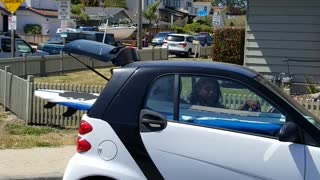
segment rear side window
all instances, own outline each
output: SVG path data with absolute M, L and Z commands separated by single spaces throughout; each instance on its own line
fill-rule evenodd
M 183 42 L 185 39 L 185 37 L 183 36 L 172 35 L 168 35 L 166 39 L 166 40 L 170 41 Z
M 11 39 L 2 39 L 1 42 L 1 48 L 3 52 L 11 52 Z

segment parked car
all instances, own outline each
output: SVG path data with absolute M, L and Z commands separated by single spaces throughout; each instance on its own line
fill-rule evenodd
M 69 161 L 64 176 L 65 180 L 82 179 L 210 179 L 236 179 L 249 180 L 253 179 L 296 180 L 309 180 L 320 179 L 320 119 L 307 110 L 260 74 L 242 66 L 221 63 L 199 62 L 178 62 L 153 61 L 149 62 L 134 62 L 113 70 L 112 78 L 98 97 L 88 113 L 84 115 L 80 123 L 77 144 L 77 152 Z M 192 99 L 200 99 L 204 94 L 211 95 L 212 99 L 220 99 L 214 103 L 219 105 L 199 103 L 194 104 Z M 240 108 L 243 104 L 248 105 L 250 101 L 250 97 L 261 103 L 259 108 L 246 109 Z M 205 79 L 215 85 L 200 83 Z M 106 61 L 108 56 L 104 54 L 102 60 Z M 83 52 L 76 47 L 78 52 Z M 205 102 L 209 98 L 201 100 Z
M 201 46 L 211 46 L 213 43 L 213 38 L 210 36 L 198 35 L 193 36 L 194 38 L 194 40 L 198 40 L 199 41 Z
M 162 46 L 163 41 L 169 33 L 170 34 L 174 33 L 175 32 L 165 31 L 167 32 L 160 32 L 154 36 L 154 38 L 152 40 L 152 45 L 155 46 Z
M 64 46 L 63 43 L 63 39 L 60 34 L 57 34 L 53 36 L 45 43 L 40 43 L 36 49 L 41 50 L 47 52 L 51 55 L 58 54 L 60 54 Z M 64 33 L 68 36 L 65 39 L 65 43 L 68 43 L 74 40 L 81 39 L 94 40 L 92 41 L 102 42 L 104 34 L 104 32 L 88 31 L 82 31 L 80 32 L 70 32 Z M 119 46 L 119 43 L 114 39 L 114 35 L 107 32 L 104 43 L 109 44 L 115 46 Z
M 179 56 L 190 57 L 195 51 L 195 45 L 193 44 L 193 40 L 194 40 L 193 36 L 186 34 L 169 34 L 165 39 L 163 42 L 163 43 L 162 47 L 167 48 L 168 48 L 168 50 L 169 54 L 173 54 Z
M 34 48 L 28 43 L 17 35 L 15 37 L 15 57 L 21 57 L 25 54 L 27 56 L 41 56 L 48 55 L 48 53 L 40 50 L 37 50 Z M 0 35 L 0 44 L 1 42 L 0 51 L 0 58 L 9 58 L 12 56 L 11 51 L 11 35 L 3 34 L 5 35 Z

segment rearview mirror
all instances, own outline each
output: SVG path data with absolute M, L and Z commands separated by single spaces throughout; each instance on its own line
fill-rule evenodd
M 299 129 L 296 123 L 292 122 L 286 122 L 282 127 L 280 130 L 279 135 L 279 141 L 286 142 L 296 142 L 298 140 L 299 136 Z

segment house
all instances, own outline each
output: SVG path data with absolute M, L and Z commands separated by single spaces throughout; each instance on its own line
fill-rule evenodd
M 17 27 L 16 32 L 19 34 L 24 34 L 24 26 L 27 24 L 37 24 L 41 25 L 42 29 L 41 35 L 52 35 L 56 33 L 57 28 L 59 28 L 62 22 L 58 18 L 58 5 L 57 1 L 53 0 L 26 0 L 19 8 L 16 12 L 17 20 Z M 7 25 L 8 23 L 7 17 L 11 14 L 5 11 L 3 4 L 0 4 L 1 8 L 0 9 L 2 18 L 0 18 L 0 31 L 8 31 Z
M 4 9 L 4 5 L 0 2 L 0 16 L 1 14 L 0 21 L 0 32 L 7 32 L 8 30 L 8 17 L 11 13 L 5 8 Z
M 195 13 L 198 17 L 199 16 L 199 12 L 206 12 L 206 15 L 212 14 L 213 13 L 212 9 L 212 5 L 211 2 L 194 2 Z
M 160 0 L 160 4 L 158 8 L 159 21 L 163 24 L 173 24 L 174 21 L 179 20 L 187 21 L 192 19 L 196 16 L 196 12 L 194 7 L 193 6 L 194 0 Z M 127 0 L 127 6 L 130 12 L 137 12 L 138 8 L 138 3 L 135 1 L 131 1 Z M 146 10 L 150 4 L 151 5 L 158 0 L 143 0 L 142 3 L 142 10 Z
M 99 26 L 102 20 L 103 21 L 107 19 L 109 20 L 109 25 L 125 23 L 125 22 L 132 23 L 133 21 L 129 14 L 128 13 L 124 8 L 114 8 L 108 7 L 104 8 L 100 7 L 85 7 L 85 12 L 89 17 L 89 21 L 85 23 L 88 25 L 95 26 Z
M 312 78 L 313 82 L 320 83 L 320 25 L 319 21 L 320 9 L 320 0 L 308 0 L 308 2 L 297 0 L 284 1 L 274 0 L 249 0 L 248 6 L 245 44 L 244 65 L 257 71 L 265 75 L 277 75 L 280 73 L 293 73 L 293 82 L 298 83 L 305 83 L 307 77 Z

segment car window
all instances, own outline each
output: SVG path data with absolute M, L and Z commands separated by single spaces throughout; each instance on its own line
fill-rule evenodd
M 25 41 L 21 40 L 17 40 L 17 50 L 22 53 L 29 53 L 33 50 L 31 48 Z
M 1 48 L 3 52 L 11 52 L 11 39 L 1 39 Z
M 185 37 L 183 36 L 172 35 L 168 35 L 166 38 L 166 40 L 171 41 L 179 42 L 183 42 L 185 39 Z
M 193 41 L 193 37 L 188 37 L 186 38 L 187 42 L 188 42 L 192 43 Z
M 156 111 L 166 116 L 168 120 L 172 120 L 173 118 L 173 98 L 174 76 L 172 75 L 166 75 L 168 76 L 163 76 L 159 78 L 153 83 L 152 84 L 146 99 L 145 108 L 155 111 Z
M 277 135 L 282 125 L 285 121 L 285 117 L 269 103 L 241 83 L 234 81 L 212 77 L 194 76 L 182 76 L 180 80 L 181 82 L 181 88 L 179 110 L 179 121 L 216 128 L 228 129 L 233 130 L 266 135 L 273 136 Z

